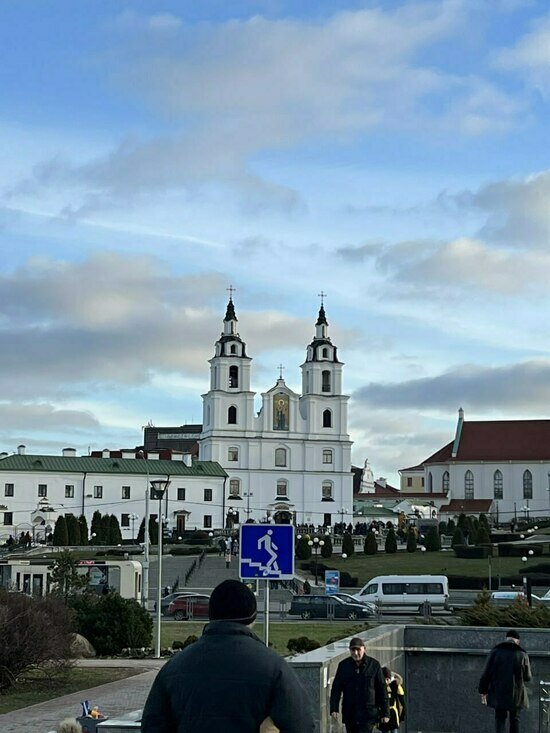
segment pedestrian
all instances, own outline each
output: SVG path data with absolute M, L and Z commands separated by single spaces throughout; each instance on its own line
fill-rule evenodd
M 281 656 L 264 645 L 252 630 L 256 615 L 256 598 L 250 589 L 240 581 L 230 579 L 219 584 L 212 592 L 209 604 L 209 622 L 199 640 L 180 651 L 165 664 L 158 674 L 149 693 L 143 712 L 141 726 L 141 733 L 257 733 L 266 719 L 270 718 L 273 724 L 283 733 L 313 733 L 315 725 L 307 697 L 294 672 Z
M 479 683 L 479 691 L 482 703 L 491 707 L 495 710 L 495 727 L 496 733 L 504 733 L 507 717 L 509 721 L 509 733 L 519 733 L 519 716 L 521 709 L 528 707 L 528 698 L 525 683 L 530 681 L 532 677 L 529 658 L 526 652 L 521 648 L 519 633 L 513 629 L 507 632 L 505 640 L 494 647 L 490 654 Z
M 224 557 L 225 561 L 226 569 L 229 569 L 231 561 L 231 552 L 228 550 L 227 549 Z
M 385 665 L 382 670 L 384 676 L 389 705 L 389 721 L 386 723 L 378 723 L 379 730 L 383 733 L 398 733 L 398 729 L 405 717 L 405 698 L 402 677 Z
M 226 544 L 224 538 L 220 538 L 218 542 L 218 546 L 219 550 L 218 556 L 221 557 L 225 552 Z
M 389 707 L 385 680 L 379 662 L 366 654 L 364 641 L 358 637 L 353 637 L 349 644 L 350 656 L 339 663 L 332 687 L 330 698 L 330 710 L 332 718 L 337 722 L 341 696 L 342 698 L 342 717 L 347 733 L 372 733 L 374 727 L 379 721 L 385 724 L 389 722 Z

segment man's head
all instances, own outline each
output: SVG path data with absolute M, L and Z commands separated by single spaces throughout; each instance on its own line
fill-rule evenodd
M 349 645 L 350 656 L 354 659 L 355 662 L 359 663 L 365 655 L 365 645 L 363 640 L 359 637 L 353 637 L 350 642 Z
M 385 665 L 382 669 L 383 674 L 386 681 L 390 681 L 392 678 L 392 672 L 390 668 L 386 666 Z
M 520 638 L 519 633 L 514 629 L 510 629 L 506 634 L 506 639 L 507 641 L 511 641 L 517 644 L 519 644 Z
M 256 598 L 250 589 L 240 581 L 228 579 L 219 584 L 213 591 L 210 598 L 209 607 L 209 617 L 211 621 L 218 620 L 232 621 L 248 625 L 252 624 L 256 618 L 257 610 Z

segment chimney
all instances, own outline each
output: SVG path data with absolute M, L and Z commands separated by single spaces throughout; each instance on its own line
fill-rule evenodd
M 184 453 L 186 454 L 183 454 L 182 459 L 184 463 L 187 467 L 191 467 L 192 465 L 192 454 L 188 453 Z
M 110 450 L 108 449 L 103 449 L 102 452 L 102 457 L 105 458 L 109 458 L 110 456 Z
M 8 453 L 6 452 L 1 452 L 0 455 L 0 460 L 6 458 L 8 455 Z
M 62 455 L 65 457 L 76 457 L 76 449 L 68 447 L 63 449 L 62 450 Z
M 377 479 L 377 483 L 384 488 L 386 488 L 387 484 L 387 480 L 385 477 L 381 477 Z
M 25 455 L 26 450 L 26 446 L 24 445 L 20 445 L 17 447 L 17 451 L 18 455 Z

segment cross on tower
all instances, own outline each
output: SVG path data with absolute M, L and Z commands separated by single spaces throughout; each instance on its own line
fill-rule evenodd
M 232 300 L 232 296 L 235 291 L 236 293 L 236 289 L 230 284 L 229 288 L 226 289 L 229 293 L 230 300 Z
M 317 296 L 321 298 L 321 306 L 325 305 L 324 304 L 324 298 L 327 297 L 327 294 L 325 293 L 321 290 L 321 292 Z
M 283 379 L 283 372 L 285 368 L 281 363 L 278 367 L 279 371 L 279 379 Z

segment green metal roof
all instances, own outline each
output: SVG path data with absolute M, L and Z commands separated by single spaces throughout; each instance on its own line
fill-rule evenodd
M 17 471 L 40 472 L 72 473 L 105 474 L 118 474 L 187 476 L 210 476 L 227 477 L 226 471 L 216 462 L 206 461 L 194 461 L 190 467 L 185 465 L 184 461 L 113 458 L 105 458 L 82 456 L 21 455 L 16 454 L 0 459 L 0 471 Z

